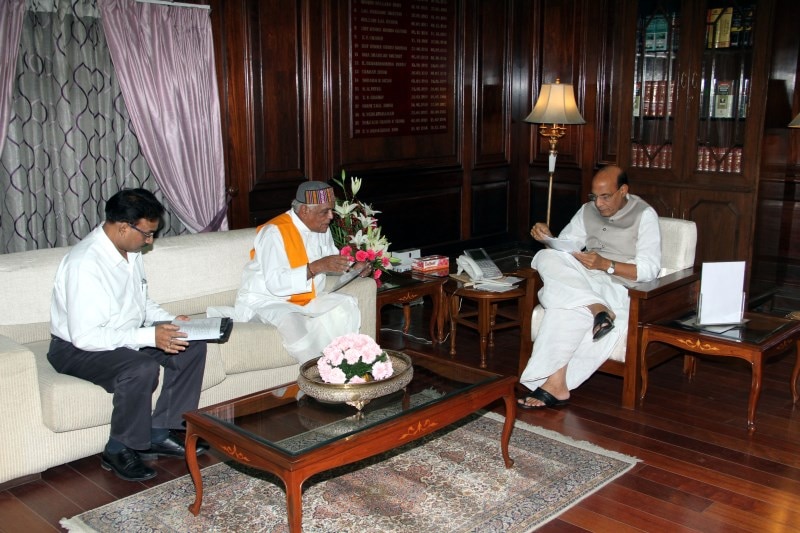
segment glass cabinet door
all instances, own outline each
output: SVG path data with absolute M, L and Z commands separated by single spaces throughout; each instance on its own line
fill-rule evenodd
M 754 42 L 753 29 L 756 13 L 756 6 L 730 0 L 709 1 L 705 14 L 705 39 L 699 66 L 699 79 L 691 79 L 692 90 L 698 92 L 697 108 L 692 111 L 698 115 L 696 146 L 693 169 L 702 172 L 727 173 L 741 173 L 751 86 Z
M 636 52 L 634 62 L 633 110 L 631 120 L 631 143 L 630 166 L 636 168 L 671 169 L 677 162 L 673 149 L 675 136 L 680 133 L 676 130 L 676 119 L 679 115 L 678 106 L 680 97 L 678 91 L 681 82 L 679 57 L 681 25 L 681 1 L 643 1 L 639 3 L 636 33 Z

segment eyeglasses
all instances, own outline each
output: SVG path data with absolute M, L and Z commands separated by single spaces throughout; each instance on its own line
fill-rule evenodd
M 154 239 L 155 235 L 156 232 L 146 232 L 140 229 L 136 226 L 132 224 L 128 224 L 130 228 L 131 228 L 138 232 L 145 237 L 146 240 L 153 239 Z
M 612 193 L 609 193 L 600 195 L 596 195 L 592 193 L 588 194 L 588 198 L 590 202 L 596 202 L 600 201 L 604 203 L 608 202 L 619 190 L 619 188 Z

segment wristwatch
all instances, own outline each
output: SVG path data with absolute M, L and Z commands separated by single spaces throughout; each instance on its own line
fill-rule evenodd
M 609 274 L 614 274 L 615 272 L 616 262 L 613 260 L 612 259 L 609 268 L 605 271 Z

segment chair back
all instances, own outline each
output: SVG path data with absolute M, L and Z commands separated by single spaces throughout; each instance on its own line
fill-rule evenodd
M 661 235 L 662 267 L 659 277 L 693 266 L 695 259 L 695 255 L 697 240 L 697 229 L 694 221 L 664 217 L 659 217 L 659 226 Z

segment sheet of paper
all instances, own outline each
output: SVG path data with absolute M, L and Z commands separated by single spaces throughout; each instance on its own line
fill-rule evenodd
M 723 262 L 703 263 L 701 277 L 699 324 L 706 325 L 740 323 L 742 319 L 744 296 L 743 288 L 744 284 L 745 262 L 740 261 L 736 262 Z
M 578 243 L 565 239 L 561 239 L 551 237 L 541 240 L 545 245 L 553 249 L 570 253 L 575 252 L 581 252 L 582 246 Z
M 221 327 L 222 321 L 222 317 L 212 317 L 208 318 L 196 318 L 189 321 L 172 320 L 172 323 L 180 327 L 180 331 L 187 333 L 189 336 L 183 339 L 188 341 L 195 340 L 202 340 L 219 339 L 223 333 Z

